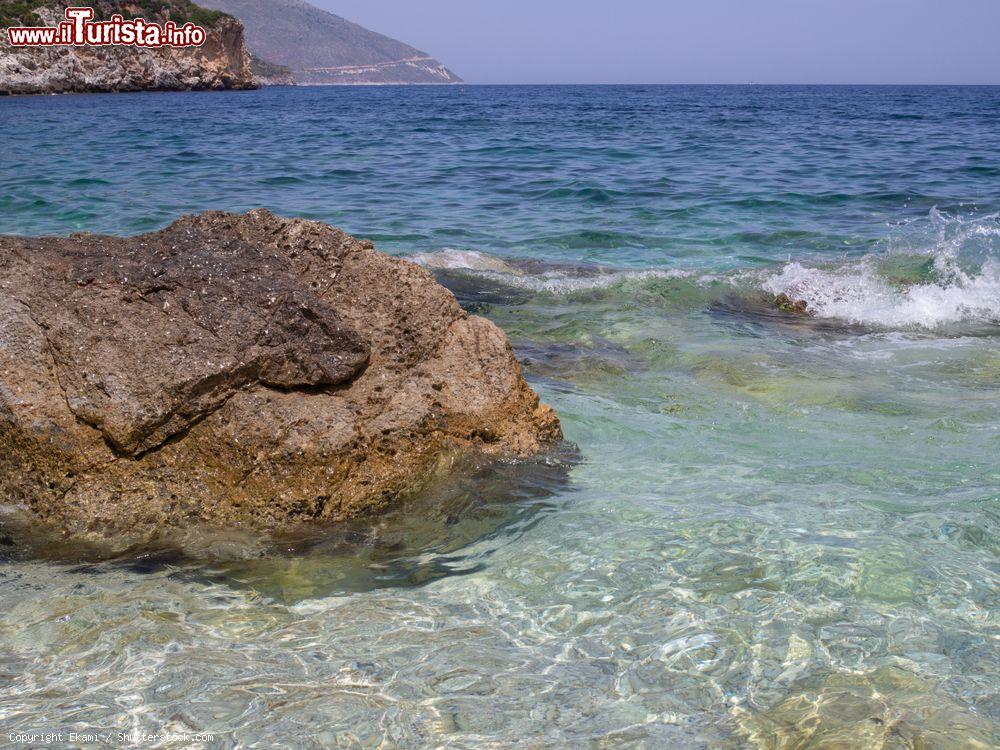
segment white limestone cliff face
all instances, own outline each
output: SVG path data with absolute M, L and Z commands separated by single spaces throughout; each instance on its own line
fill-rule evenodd
M 204 90 L 257 88 L 258 83 L 250 71 L 250 56 L 245 46 L 243 26 L 236 18 L 221 16 L 207 31 L 206 41 L 202 47 L 145 49 L 121 46 L 91 47 L 11 47 L 5 30 L 0 33 L 0 94 L 30 94 L 139 91 L 146 90 Z M 40 25 L 55 25 L 61 18 L 53 7 L 38 10 Z

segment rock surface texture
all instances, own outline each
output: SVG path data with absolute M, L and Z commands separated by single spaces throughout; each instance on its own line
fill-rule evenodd
M 461 451 L 498 456 L 535 455 L 561 439 L 559 421 L 526 384 L 505 334 L 489 321 L 465 314 L 452 295 L 419 266 L 375 252 L 373 246 L 320 223 L 279 218 L 261 209 L 242 216 L 215 212 L 180 219 L 160 232 L 129 238 L 82 234 L 64 238 L 0 237 L 0 496 L 71 532 L 125 530 L 142 533 L 197 523 L 272 528 L 299 521 L 333 521 L 382 511 L 413 491 Z
M 231 16 L 221 15 L 206 30 L 206 41 L 201 47 L 144 49 L 128 46 L 71 47 L 12 47 L 8 42 L 6 30 L 0 32 L 0 94 L 33 94 L 142 91 L 147 90 L 197 90 L 252 89 L 260 86 L 250 69 L 250 56 L 244 44 L 243 24 Z M 37 8 L 35 25 L 53 26 L 64 20 L 62 14 L 63 6 Z M 93 3 L 104 17 L 132 6 L 127 3 Z M 163 18 L 146 14 L 146 20 L 160 22 Z M 141 7 L 137 6 L 132 9 L 141 13 Z

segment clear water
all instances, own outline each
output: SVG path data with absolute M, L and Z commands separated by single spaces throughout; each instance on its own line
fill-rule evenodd
M 0 100 L 0 231 L 9 233 L 138 232 L 160 227 L 182 212 L 256 207 L 328 221 L 433 268 L 467 305 L 507 329 L 537 390 L 558 410 L 579 456 L 550 467 L 508 467 L 442 486 L 419 508 L 375 530 L 340 530 L 304 543 L 193 533 L 188 558 L 152 553 L 106 563 L 64 559 L 10 518 L 0 582 L 0 726 L 6 731 L 101 728 L 215 732 L 210 746 L 796 748 L 988 748 L 998 743 L 997 554 L 1000 549 L 1000 105 L 999 88 L 470 87 L 441 89 L 279 89 L 237 94 L 48 97 Z M 812 316 L 775 310 L 771 298 L 781 292 L 807 302 Z

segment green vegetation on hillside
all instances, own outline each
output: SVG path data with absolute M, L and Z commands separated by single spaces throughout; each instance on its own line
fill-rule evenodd
M 170 20 L 179 25 L 190 22 L 206 28 L 214 26 L 220 19 L 229 15 L 220 11 L 206 9 L 188 0 L 130 0 L 126 2 L 117 2 L 106 0 L 94 0 L 95 15 L 97 20 L 106 20 L 116 13 L 130 19 L 140 17 L 150 20 Z M 35 13 L 36 9 L 45 6 L 58 7 L 59 13 L 67 6 L 48 0 L 0 0 L 0 27 L 31 25 L 38 25 L 40 20 Z
M 251 54 L 251 71 L 253 75 L 263 78 L 276 78 L 282 76 L 292 76 L 292 70 L 286 66 L 280 65 L 258 57 Z
M 179 25 L 190 22 L 206 28 L 214 26 L 220 18 L 227 16 L 224 12 L 205 9 L 188 0 L 132 0 L 126 3 L 100 3 L 103 14 L 108 17 L 114 12 L 120 13 L 127 18 L 143 17 L 148 20 L 159 19 L 168 19 Z
M 37 25 L 39 20 L 33 10 L 46 4 L 50 0 L 19 0 L 15 2 L 3 0 L 0 3 L 0 27 L 32 25 Z

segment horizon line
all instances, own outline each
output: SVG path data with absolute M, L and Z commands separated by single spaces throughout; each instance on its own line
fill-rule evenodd
M 343 88 L 370 87 L 423 87 L 442 88 L 472 86 L 612 86 L 686 86 L 781 87 L 941 87 L 968 87 L 991 88 L 1000 87 L 1000 82 L 992 83 L 884 83 L 811 83 L 709 82 L 688 83 L 682 82 L 499 82 L 484 82 L 461 81 L 449 83 L 367 82 L 347 83 L 300 83 L 266 87 L 266 88 L 289 87 Z

